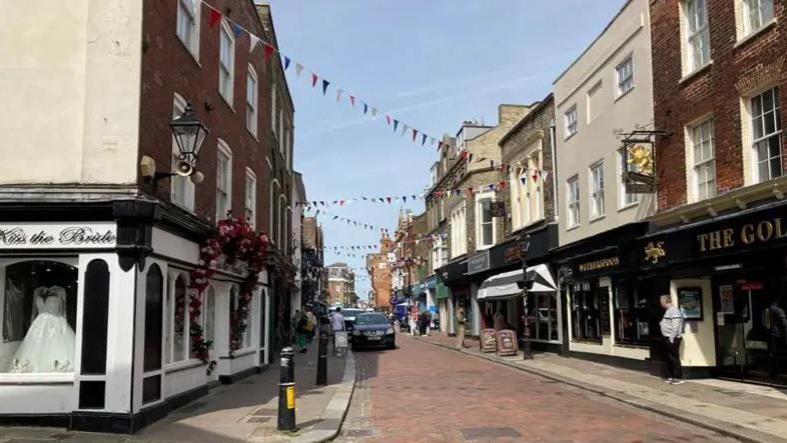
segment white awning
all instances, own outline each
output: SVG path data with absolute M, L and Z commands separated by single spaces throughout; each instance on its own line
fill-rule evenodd
M 511 297 L 521 295 L 522 291 L 516 283 L 523 280 L 523 271 L 520 269 L 513 271 L 507 272 L 492 276 L 486 279 L 479 288 L 477 296 L 477 300 L 488 299 L 498 299 Z
M 528 280 L 534 281 L 532 287 L 528 292 L 548 292 L 557 291 L 557 286 L 547 264 L 540 264 L 535 266 L 527 268 L 527 274 Z

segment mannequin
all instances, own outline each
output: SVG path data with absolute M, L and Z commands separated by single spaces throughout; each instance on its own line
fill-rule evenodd
M 65 316 L 66 302 L 66 291 L 63 287 L 55 285 L 50 287 L 40 286 L 33 291 L 34 305 L 32 312 L 33 320 L 22 343 L 17 350 L 12 362 L 11 372 L 26 373 L 70 372 L 74 370 L 73 365 L 75 338 L 75 333 L 68 323 Z

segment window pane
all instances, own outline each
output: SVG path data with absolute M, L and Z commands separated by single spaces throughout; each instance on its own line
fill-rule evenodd
M 173 361 L 183 361 L 186 357 L 186 343 L 185 339 L 187 334 L 186 325 L 187 292 L 185 282 L 181 275 L 175 280 L 174 293 L 173 320 Z
M 3 309 L 2 340 L 0 342 L 0 372 L 30 373 L 74 372 L 74 361 L 77 285 L 77 268 L 62 263 L 50 261 L 29 261 L 10 265 L 6 269 Z

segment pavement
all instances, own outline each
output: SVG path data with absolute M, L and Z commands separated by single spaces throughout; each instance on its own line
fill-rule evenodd
M 328 386 L 315 386 L 318 356 L 316 337 L 307 353 L 295 355 L 296 415 L 297 433 L 282 433 L 277 431 L 278 384 L 279 372 L 278 361 L 264 372 L 251 376 L 231 385 L 220 385 L 212 389 L 209 394 L 172 412 L 165 418 L 143 429 L 134 436 L 77 432 L 54 428 L 0 427 L 0 443 L 23 442 L 87 442 L 91 443 L 202 442 L 316 442 L 327 441 L 337 436 L 349 404 L 355 382 L 355 360 L 351 352 L 339 357 L 331 355 L 328 362 Z
M 348 414 L 337 441 L 344 442 L 649 442 L 729 442 L 737 440 L 708 429 L 672 419 L 586 390 L 511 367 L 443 348 L 425 340 L 401 335 L 397 339 L 398 349 L 382 351 L 356 351 L 357 382 Z
M 534 359 L 523 360 L 521 354 L 514 357 L 500 357 L 493 353 L 480 353 L 477 340 L 467 340 L 467 348 L 457 349 L 455 338 L 438 333 L 414 339 L 421 342 L 439 346 L 441 350 L 449 350 L 499 364 L 542 377 L 543 379 L 558 382 L 629 405 L 743 441 L 770 442 L 787 442 L 787 391 L 771 387 L 754 385 L 718 379 L 706 379 L 688 380 L 684 384 L 675 386 L 664 383 L 662 379 L 649 374 L 586 361 L 579 359 L 562 357 L 552 353 L 536 353 Z

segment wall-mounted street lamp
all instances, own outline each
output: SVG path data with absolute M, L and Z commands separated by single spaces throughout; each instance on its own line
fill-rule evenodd
M 198 152 L 209 131 L 203 123 L 199 121 L 191 104 L 187 103 L 185 110 L 181 115 L 170 122 L 170 128 L 177 144 L 179 151 L 177 161 L 174 167 L 174 172 L 162 172 L 156 171 L 155 161 L 147 156 L 143 156 L 140 167 L 143 178 L 147 181 L 151 181 L 155 184 L 162 179 L 171 177 L 176 175 L 189 178 L 193 183 L 198 184 L 204 180 L 204 175 L 197 170 Z
M 523 280 L 517 283 L 523 292 L 523 312 L 524 316 L 523 345 L 523 358 L 528 359 L 532 358 L 530 337 L 528 302 L 529 291 L 532 287 L 533 282 L 527 278 L 527 257 L 529 250 L 531 241 L 529 233 L 522 232 L 518 239 L 522 264 Z

